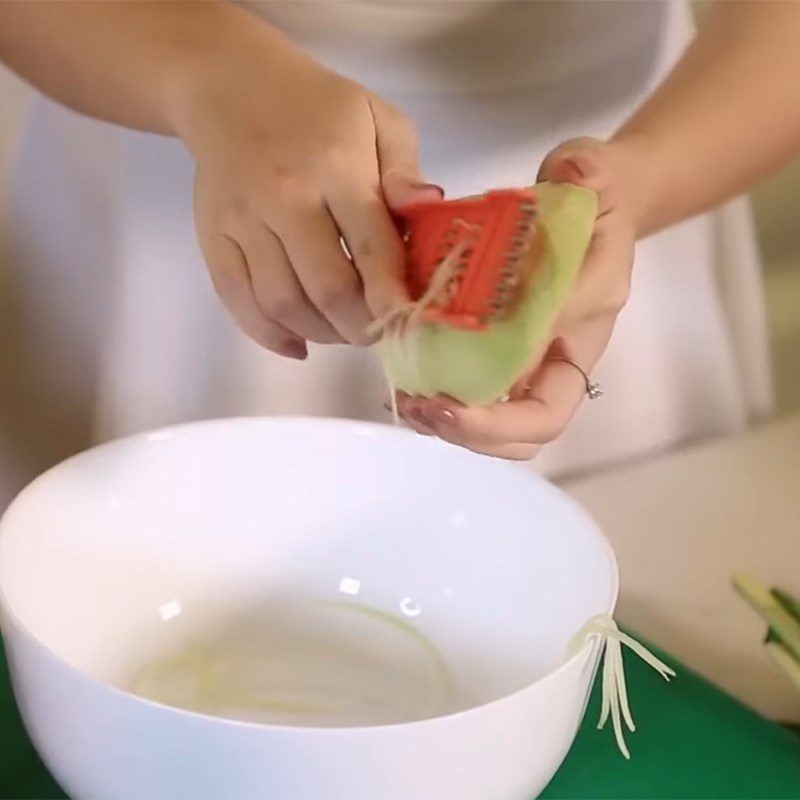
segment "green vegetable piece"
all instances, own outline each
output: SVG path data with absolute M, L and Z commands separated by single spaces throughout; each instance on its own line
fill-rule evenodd
M 393 387 L 411 395 L 430 397 L 446 395 L 467 405 L 485 405 L 501 399 L 544 353 L 549 344 L 555 322 L 572 289 L 588 248 L 594 228 L 598 205 L 596 192 L 581 187 L 545 182 L 535 186 L 539 212 L 537 228 L 543 247 L 538 253 L 525 296 L 510 317 L 496 322 L 484 331 L 468 331 L 445 324 L 422 322 L 400 336 L 384 336 L 378 347 L 388 379 Z
M 767 623 L 774 631 L 781 643 L 793 656 L 800 658 L 800 621 L 790 614 L 769 590 L 754 578 L 740 575 L 734 577 L 734 585 L 737 590 L 748 603 Z
M 800 661 L 794 657 L 789 649 L 783 644 L 776 642 L 771 642 L 766 645 L 767 652 L 775 662 L 783 671 L 795 685 L 800 690 Z
M 786 592 L 780 589 L 772 588 L 771 592 L 773 596 L 783 608 L 797 620 L 800 622 L 800 602 Z

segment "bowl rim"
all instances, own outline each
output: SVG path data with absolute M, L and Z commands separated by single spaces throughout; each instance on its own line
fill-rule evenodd
M 275 732 L 297 732 L 329 736 L 396 729 L 441 723 L 470 715 L 486 712 L 493 707 L 512 703 L 522 696 L 551 682 L 563 673 L 568 672 L 596 646 L 599 634 L 591 634 L 583 646 L 552 669 L 521 687 L 498 697 L 460 710 L 411 721 L 370 725 L 336 726 L 304 726 L 239 720 L 180 708 L 143 697 L 110 682 L 93 676 L 64 658 L 29 629 L 14 612 L 0 582 L 0 620 L 7 652 L 12 646 L 11 637 L 5 637 L 7 628 L 11 626 L 59 667 L 82 682 L 92 684 L 96 689 L 120 700 L 146 706 L 164 713 L 232 727 Z M 209 418 L 158 427 L 109 439 L 99 444 L 85 448 L 43 471 L 19 491 L 0 517 L 0 579 L 3 571 L 4 532 L 7 517 L 14 507 L 38 485 L 51 477 L 53 472 L 62 470 L 73 461 L 128 442 L 160 440 L 186 431 L 206 427 L 250 424 L 282 426 L 288 425 L 349 428 L 373 435 L 379 433 L 401 436 L 412 436 L 423 447 L 457 447 L 448 443 L 424 439 L 405 429 L 389 424 L 341 418 L 280 415 L 276 416 L 253 415 Z M 564 490 L 537 473 L 529 472 L 528 477 L 556 494 L 587 522 L 607 558 L 611 571 L 611 584 L 605 613 L 613 615 L 619 596 L 619 567 L 612 547 L 602 528 L 583 506 Z M 518 464 L 497 458 L 498 468 L 519 473 L 522 469 Z M 12 684 L 17 680 L 11 670 Z M 473 454 L 474 458 L 492 458 Z

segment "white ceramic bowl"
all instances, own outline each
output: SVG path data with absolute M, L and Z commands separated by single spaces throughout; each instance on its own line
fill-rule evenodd
M 590 616 L 614 609 L 618 577 L 611 549 L 593 522 L 563 493 L 527 471 L 394 428 L 343 421 L 298 419 L 238 419 L 191 424 L 113 442 L 74 457 L 36 479 L 12 504 L 0 526 L 0 579 L 3 626 L 16 694 L 30 735 L 57 780 L 73 798 L 213 798 L 453 800 L 531 798 L 549 782 L 574 740 L 597 664 L 598 644 L 590 644 L 568 661 L 563 656 L 570 638 Z M 226 614 L 247 604 L 279 609 L 286 600 L 338 601 L 337 609 L 360 603 L 404 621 L 410 636 L 389 634 L 377 616 L 364 615 L 343 633 L 390 665 L 384 676 L 401 706 L 379 724 L 263 724 L 183 710 L 139 697 L 127 690 L 133 666 L 175 644 L 189 629 L 201 634 L 226 625 Z M 403 721 L 401 711 L 425 716 L 422 696 L 432 688 L 422 650 L 449 672 L 449 706 L 426 706 L 428 718 Z M 351 680 L 348 692 L 372 691 L 355 668 L 335 680 Z M 297 681 L 309 664 L 325 673 L 326 659 L 298 661 Z M 439 653 L 437 659 L 417 633 L 426 636 Z

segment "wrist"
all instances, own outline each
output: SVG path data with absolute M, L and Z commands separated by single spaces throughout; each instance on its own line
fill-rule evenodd
M 170 15 L 164 12 L 160 20 L 160 34 L 143 53 L 139 54 L 141 71 L 147 83 L 153 107 L 160 120 L 159 132 L 179 138 L 182 134 L 183 113 L 189 98 L 201 81 L 200 74 L 217 58 L 221 48 L 234 30 L 243 25 L 241 10 L 225 2 L 206 2 L 202 3 L 189 3 L 184 7 L 176 6 Z
M 212 25 L 213 35 L 201 42 L 192 38 L 174 54 L 165 83 L 165 115 L 173 135 L 181 139 L 195 158 L 203 152 L 225 146 L 230 127 L 242 113 L 255 110 L 254 91 L 262 92 L 262 103 L 269 104 L 270 89 L 289 71 L 310 62 L 309 58 L 282 34 L 246 10 L 222 2 L 216 10 L 217 16 Z
M 660 172 L 661 160 L 656 140 L 646 134 L 632 131 L 628 132 L 623 130 L 611 137 L 608 141 L 620 185 L 619 197 L 633 228 L 637 240 L 649 236 L 669 224 L 665 189 L 667 182 Z

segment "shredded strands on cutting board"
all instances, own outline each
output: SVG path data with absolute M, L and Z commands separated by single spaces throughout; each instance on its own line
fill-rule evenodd
M 601 637 L 604 650 L 602 681 L 601 715 L 597 727 L 602 730 L 610 715 L 617 744 L 624 757 L 630 760 L 630 753 L 624 740 L 622 719 L 632 733 L 636 730 L 628 700 L 621 644 L 625 644 L 644 661 L 661 675 L 666 681 L 675 676 L 675 672 L 637 641 L 620 631 L 615 621 L 611 616 L 604 614 L 591 618 L 573 638 L 568 648 L 568 656 L 574 655 L 587 641 L 590 637 L 596 635 Z

